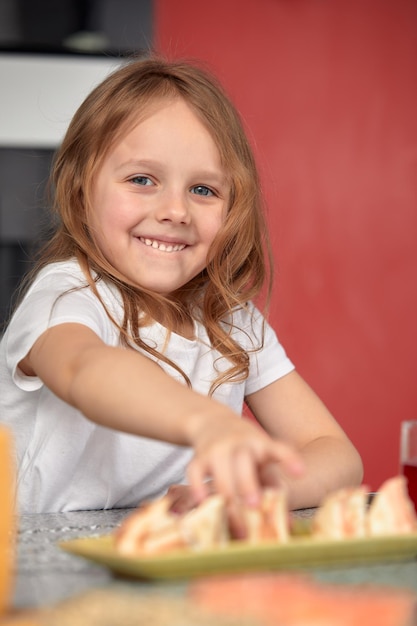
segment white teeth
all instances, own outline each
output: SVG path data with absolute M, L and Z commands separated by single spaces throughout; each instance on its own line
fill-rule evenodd
M 146 238 L 140 237 L 140 241 L 146 245 L 155 249 L 166 252 L 172 252 L 179 251 L 183 250 L 186 246 L 185 244 L 168 244 L 154 240 Z

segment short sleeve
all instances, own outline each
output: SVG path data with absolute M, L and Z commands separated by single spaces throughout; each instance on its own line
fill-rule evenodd
M 276 333 L 257 308 L 250 304 L 247 309 L 239 311 L 241 318 L 236 321 L 236 325 L 243 330 L 239 332 L 240 342 L 249 354 L 250 362 L 249 375 L 245 384 L 245 395 L 249 395 L 263 388 L 294 370 L 294 365 L 288 356 Z
M 105 341 L 109 341 L 110 322 L 101 304 L 97 298 L 79 277 L 59 269 L 54 271 L 50 270 L 40 275 L 36 280 L 15 313 L 10 322 L 4 338 L 6 345 L 6 363 L 16 385 L 24 390 L 32 390 L 39 389 L 43 383 L 36 377 L 25 376 L 17 367 L 19 362 L 24 358 L 38 338 L 49 328 L 64 323 L 80 323 L 88 327 Z

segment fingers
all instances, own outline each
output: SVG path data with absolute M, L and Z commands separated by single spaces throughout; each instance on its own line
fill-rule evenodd
M 169 498 L 171 503 L 170 507 L 170 511 L 177 514 L 182 514 L 190 510 L 195 507 L 197 503 L 194 495 L 192 491 L 189 486 L 180 484 L 175 485 L 171 485 L 167 491 L 167 495 Z
M 206 487 L 205 480 L 206 476 L 210 476 L 210 474 L 203 466 L 195 456 L 188 465 L 187 472 L 187 476 L 191 491 L 197 503 L 201 503 L 208 495 L 208 491 Z
M 213 489 L 224 496 L 227 502 L 231 501 L 237 496 L 254 505 L 258 504 L 260 496 L 260 490 L 255 463 L 251 452 L 242 447 L 229 452 L 228 448 L 223 447 L 214 454 L 212 461 L 209 457 L 205 463 L 201 458 L 195 457 L 188 466 L 188 478 L 191 489 L 196 499 L 200 502 L 208 495 L 206 485 L 203 481 L 208 475 L 212 480 Z
M 256 461 L 250 449 L 244 448 L 239 448 L 235 454 L 229 468 L 229 476 L 223 476 L 221 488 L 226 488 L 225 478 L 232 484 L 234 483 L 234 493 L 230 493 L 230 501 L 234 495 L 238 495 L 243 501 L 250 506 L 258 506 L 260 502 L 260 497 L 261 485 L 259 479 L 259 473 Z
M 208 494 L 204 480 L 208 477 L 212 478 L 214 490 L 224 496 L 227 502 L 231 502 L 236 499 L 242 500 L 250 506 L 258 506 L 260 502 L 261 491 L 263 487 L 272 482 L 271 472 L 265 472 L 265 466 L 278 466 L 279 470 L 274 473 L 274 485 L 279 486 L 279 474 L 283 472 L 294 477 L 301 476 L 304 471 L 304 466 L 300 455 L 288 445 L 274 440 L 263 434 L 244 441 L 236 441 L 233 437 L 230 442 L 224 439 L 212 445 L 204 453 L 196 454 L 188 467 L 188 478 L 191 490 L 197 502 L 201 502 Z M 268 481 L 263 479 L 268 474 Z
M 291 476 L 297 477 L 303 475 L 305 469 L 304 462 L 300 454 L 293 447 L 278 441 L 274 441 L 275 454 L 265 461 L 268 462 L 279 462 L 283 471 Z
M 227 506 L 227 510 L 228 524 L 230 532 L 232 538 L 237 539 L 245 539 L 247 536 L 247 529 L 242 512 L 241 508 L 238 503 L 234 501 Z

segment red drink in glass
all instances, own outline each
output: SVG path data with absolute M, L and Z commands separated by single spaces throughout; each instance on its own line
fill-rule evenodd
M 404 475 L 408 482 L 408 490 L 409 496 L 413 503 L 417 512 L 417 420 L 402 422 L 401 427 L 400 465 L 402 474 Z
M 417 459 L 415 459 L 414 463 L 411 462 L 402 464 L 402 473 L 406 478 L 408 482 L 407 484 L 408 488 L 409 497 L 413 502 L 417 512 Z

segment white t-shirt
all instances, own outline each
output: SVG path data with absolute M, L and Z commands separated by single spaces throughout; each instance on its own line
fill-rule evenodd
M 39 378 L 26 376 L 16 367 L 38 338 L 47 328 L 67 322 L 80 323 L 89 327 L 108 345 L 120 346 L 119 332 L 109 318 L 99 300 L 87 285 L 76 260 L 50 264 L 40 272 L 13 317 L 0 343 L 0 421 L 12 429 L 16 449 L 18 509 L 22 513 L 30 513 L 132 507 L 142 500 L 161 496 L 171 484 L 185 482 L 185 469 L 192 455 L 192 449 L 123 433 L 97 425 L 51 392 Z M 259 390 L 292 370 L 293 366 L 271 328 L 267 324 L 263 349 L 250 354 L 250 374 L 246 381 L 222 384 L 213 396 L 241 415 L 245 396 Z M 167 357 L 178 364 L 191 380 L 193 389 L 207 395 L 220 367 L 228 368 L 226 359 L 212 349 L 203 325 L 195 322 L 195 340 L 189 340 L 173 332 L 164 352 Z M 242 309 L 234 314 L 234 338 L 249 351 L 260 344 L 263 317 L 252 307 L 253 315 Z M 111 315 L 120 322 L 122 314 L 121 300 L 116 287 L 99 280 L 97 288 Z M 157 323 L 140 331 L 147 344 L 162 350 L 166 340 L 167 329 Z M 183 383 L 183 377 L 172 367 L 159 360 L 163 370 Z

